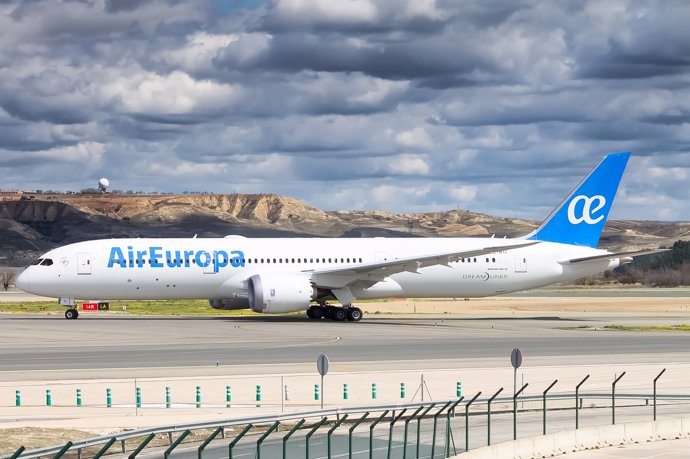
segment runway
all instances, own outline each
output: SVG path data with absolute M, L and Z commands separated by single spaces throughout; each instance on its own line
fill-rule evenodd
M 690 361 L 690 334 L 667 332 L 623 332 L 558 328 L 629 323 L 664 324 L 681 323 L 689 318 L 681 316 L 598 315 L 569 313 L 563 316 L 491 317 L 474 317 L 446 315 L 433 317 L 405 317 L 370 316 L 360 323 L 314 322 L 296 316 L 280 317 L 188 318 L 141 318 L 85 315 L 76 321 L 68 321 L 55 316 L 3 315 L 0 319 L 4 332 L 0 338 L 0 371 L 138 369 L 140 375 L 154 374 L 157 368 L 213 366 L 217 361 L 219 365 L 252 366 L 266 364 L 295 365 L 312 364 L 319 353 L 326 353 L 333 362 L 394 362 L 399 367 L 448 367 L 448 362 L 473 360 L 483 362 L 506 358 L 514 347 L 520 347 L 526 357 L 544 362 L 583 358 L 601 363 L 626 361 L 631 363 L 649 361 L 663 355 L 666 361 Z

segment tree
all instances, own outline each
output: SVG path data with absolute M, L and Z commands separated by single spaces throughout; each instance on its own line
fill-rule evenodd
M 7 291 L 10 285 L 14 280 L 16 276 L 16 272 L 8 267 L 0 267 L 0 281 L 5 291 Z

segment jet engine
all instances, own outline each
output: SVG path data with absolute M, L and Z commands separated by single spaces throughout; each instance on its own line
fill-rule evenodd
M 316 292 L 309 279 L 301 275 L 273 273 L 254 275 L 248 279 L 248 289 L 249 305 L 253 311 L 263 313 L 278 313 L 293 312 L 308 309 L 311 300 L 315 298 Z
M 217 299 L 209 300 L 209 304 L 210 304 L 212 308 L 222 310 L 233 310 L 246 309 L 250 308 L 248 298 L 229 298 L 227 299 Z

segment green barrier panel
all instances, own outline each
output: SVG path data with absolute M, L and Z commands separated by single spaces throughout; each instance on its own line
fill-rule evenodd
M 258 385 L 256 387 L 256 407 L 260 407 L 261 395 L 261 387 L 262 386 Z
M 98 452 L 93 458 L 94 459 L 98 459 L 105 454 L 108 449 L 117 441 L 116 437 L 112 437 Z
M 348 386 L 347 384 L 343 384 L 343 398 L 344 400 L 348 400 Z
M 320 385 L 316 384 L 314 386 L 314 400 L 317 401 L 320 399 L 319 394 L 319 386 Z
M 306 420 L 303 418 L 289 431 L 287 435 L 284 436 L 282 442 L 283 442 L 283 446 L 282 455 L 283 459 L 287 459 L 287 442 L 290 437 L 304 424 Z
M 232 405 L 231 404 L 232 399 L 231 396 L 231 386 L 227 385 L 229 386 L 226 386 L 226 408 L 231 408 Z
M 327 443 L 328 459 L 331 459 L 332 455 L 332 451 L 331 453 L 332 448 L 331 441 L 332 433 L 348 418 L 348 414 L 346 414 L 338 420 L 328 432 L 327 437 Z
M 46 406 L 52 406 L 52 400 L 51 391 L 50 389 L 46 389 Z
M 15 405 L 16 407 L 20 407 L 21 405 L 21 399 L 20 390 L 16 390 L 15 393 Z
M 376 399 L 377 397 L 377 390 L 376 383 L 372 383 L 372 399 Z
M 233 449 L 238 442 L 239 442 L 241 438 L 245 436 L 248 431 L 253 427 L 253 424 L 248 424 L 235 438 L 229 445 L 228 450 L 229 456 L 228 454 L 229 459 L 233 459 Z
M 388 444 L 387 455 L 387 459 L 390 459 L 391 455 L 392 441 L 394 425 L 404 414 L 407 410 L 407 408 L 405 408 L 400 414 L 391 421 L 389 428 Z
M 349 448 L 348 459 L 352 459 L 352 442 L 353 432 L 359 425 L 361 423 L 365 420 L 370 413 L 369 412 L 365 412 L 365 414 L 354 424 L 350 427 L 349 432 L 349 436 L 348 440 Z
M 408 428 L 409 424 L 415 417 L 420 411 L 424 409 L 424 406 L 420 406 L 410 417 L 405 420 L 404 430 L 403 451 L 402 457 L 406 459 L 406 454 L 408 434 Z
M 189 430 L 185 430 L 170 446 L 164 453 L 164 458 L 167 459 L 174 449 L 192 432 Z
M 77 388 L 76 391 L 76 401 L 77 407 L 81 407 L 82 406 L 82 402 L 81 389 Z
M 155 437 L 155 434 L 151 433 L 144 440 L 128 457 L 128 459 L 134 459 Z
M 165 390 L 165 396 L 166 408 L 170 408 L 171 406 L 171 400 L 170 391 L 170 387 L 166 387 Z
M 141 389 L 138 387 L 136 387 L 136 406 L 137 408 L 141 408 L 142 401 L 141 394 Z
M 400 383 L 400 398 L 403 399 L 405 398 L 405 383 Z
M 310 443 L 310 439 L 313 434 L 327 421 L 327 417 L 323 417 L 320 422 L 315 425 L 307 434 L 305 438 L 306 444 L 306 459 L 310 459 L 310 453 L 309 449 Z
M 196 408 L 201 408 L 201 388 L 200 386 L 196 386 Z
M 112 406 L 112 401 L 111 390 L 112 389 L 108 388 L 106 390 L 106 404 L 107 408 L 111 408 Z
M 9 459 L 16 459 L 25 451 L 25 447 L 21 445 Z
M 460 381 L 459 380 L 456 384 L 456 395 L 457 397 L 461 397 L 462 395 L 462 386 Z
M 224 428 L 222 427 L 218 427 L 202 444 L 198 449 L 198 459 L 202 459 L 202 454 L 205 448 L 214 440 L 216 436 L 222 432 Z
M 261 446 L 263 442 L 271 433 L 277 429 L 280 424 L 280 422 L 279 421 L 275 421 L 273 425 L 257 440 L 256 459 L 261 459 Z

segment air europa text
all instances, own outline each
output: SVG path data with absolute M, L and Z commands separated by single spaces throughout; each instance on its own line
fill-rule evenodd
M 147 266 L 154 268 L 162 268 L 166 266 L 172 268 L 188 267 L 195 265 L 204 268 L 212 266 L 215 273 L 221 268 L 228 266 L 235 267 L 241 267 L 245 266 L 244 252 L 235 250 L 228 252 L 224 250 L 207 251 L 203 250 L 165 250 L 160 246 L 152 246 L 142 250 L 135 250 L 132 246 L 128 246 L 125 252 L 121 247 L 111 247 L 107 268 L 140 268 Z

